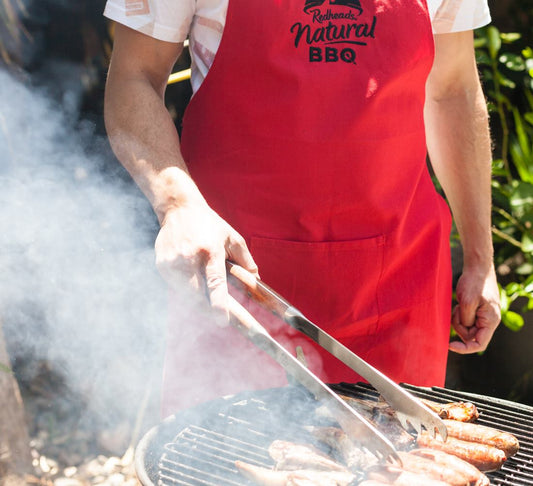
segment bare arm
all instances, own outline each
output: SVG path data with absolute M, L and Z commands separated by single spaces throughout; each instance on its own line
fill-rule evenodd
M 452 323 L 463 342 L 452 342 L 449 349 L 461 353 L 471 353 L 485 350 L 500 320 L 499 298 L 493 262 L 493 251 L 491 233 L 491 148 L 486 105 L 477 70 L 473 45 L 473 32 L 435 35 L 436 52 L 434 65 L 427 82 L 425 116 L 428 149 L 432 165 L 449 201 L 459 233 L 464 253 L 463 272 L 456 289 L 458 304 L 453 313 Z
M 114 46 L 106 88 L 104 112 L 107 132 L 114 152 L 150 201 L 159 220 L 161 227 L 156 243 L 156 259 L 159 270 L 171 285 L 177 283 L 184 275 L 194 287 L 207 292 L 213 306 L 227 310 L 227 289 L 225 275 L 225 261 L 228 257 L 256 274 L 257 269 L 242 237 L 215 213 L 211 210 L 189 174 L 181 153 L 179 139 L 174 123 L 164 104 L 164 96 L 168 77 L 175 62 L 183 48 L 183 44 L 174 44 L 157 40 L 117 23 L 115 33 Z

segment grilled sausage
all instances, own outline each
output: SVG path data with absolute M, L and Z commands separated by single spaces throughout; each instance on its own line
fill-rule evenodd
M 409 454 L 430 459 L 445 468 L 461 472 L 468 480 L 468 484 L 475 486 L 489 486 L 490 482 L 487 476 L 486 476 L 478 469 L 473 465 L 456 456 L 449 454 L 445 452 L 433 449 L 412 449 Z
M 283 486 L 309 484 L 328 486 L 347 486 L 354 481 L 355 476 L 349 473 L 338 471 L 297 470 L 291 471 L 284 471 L 271 469 L 254 465 L 236 460 L 235 465 L 240 472 L 246 477 L 259 485 L 270 486 Z
M 402 462 L 402 469 L 408 471 L 419 474 L 423 474 L 436 480 L 442 481 L 447 483 L 451 486 L 470 486 L 470 478 L 459 470 L 452 467 L 446 467 L 427 457 L 419 456 L 404 452 L 398 451 L 398 454 Z
M 451 420 L 444 420 L 449 436 L 468 441 L 473 442 L 481 443 L 495 447 L 505 452 L 507 457 L 514 455 L 519 449 L 519 443 L 517 438 L 511 434 L 494 428 L 472 423 L 462 423 Z
M 369 480 L 378 481 L 387 484 L 398 486 L 450 486 L 449 483 L 435 479 L 429 476 L 405 470 L 396 466 L 384 465 L 374 467 L 367 471 L 366 475 Z
M 495 447 L 485 444 L 466 441 L 449 436 L 445 442 L 438 436 L 434 439 L 426 430 L 418 434 L 417 441 L 419 446 L 443 451 L 456 456 L 475 466 L 482 471 L 494 471 L 500 469 L 507 457 L 503 451 Z
M 299 470 L 306 469 L 328 471 L 336 471 L 349 472 L 346 467 L 338 463 L 320 451 L 309 445 L 299 444 L 282 440 L 274 440 L 269 448 L 269 454 L 276 463 L 276 469 L 281 470 Z

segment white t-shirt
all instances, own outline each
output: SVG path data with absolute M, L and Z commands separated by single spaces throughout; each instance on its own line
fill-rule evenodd
M 229 0 L 107 0 L 104 15 L 111 19 L 152 37 L 165 41 L 179 43 L 189 37 L 192 63 L 192 75 L 191 80 L 193 91 L 196 91 L 205 77 L 213 61 L 221 39 Z M 491 20 L 487 0 L 427 0 L 434 33 L 439 34 L 471 30 L 488 24 Z

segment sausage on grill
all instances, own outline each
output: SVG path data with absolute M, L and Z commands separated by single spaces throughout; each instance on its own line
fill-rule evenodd
M 426 447 L 443 451 L 461 458 L 462 459 L 477 467 L 480 471 L 494 471 L 500 469 L 507 457 L 504 451 L 490 445 L 479 443 L 466 441 L 449 436 L 445 443 L 438 435 L 435 439 L 426 431 L 422 431 L 417 438 L 417 442 L 420 447 Z
M 369 480 L 376 481 L 397 486 L 450 486 L 450 483 L 432 478 L 430 476 L 405 470 L 396 466 L 383 465 L 381 466 L 376 466 L 367 471 L 366 475 Z
M 470 486 L 471 482 L 470 477 L 457 468 L 445 466 L 442 464 L 438 463 L 430 458 L 399 451 L 397 452 L 402 462 L 402 469 L 411 472 L 425 475 L 433 479 L 445 482 L 452 486 Z
M 431 449 L 412 449 L 409 454 L 430 459 L 436 463 L 448 469 L 452 469 L 459 472 L 466 477 L 471 485 L 478 486 L 489 486 L 490 482 L 487 476 L 484 475 L 477 467 L 458 457 L 439 450 Z
M 495 447 L 505 452 L 507 457 L 514 455 L 519 449 L 519 443 L 517 438 L 513 435 L 509 433 L 501 431 L 497 429 L 473 423 L 462 423 L 451 420 L 444 420 L 449 436 L 468 441 L 473 442 L 481 443 Z

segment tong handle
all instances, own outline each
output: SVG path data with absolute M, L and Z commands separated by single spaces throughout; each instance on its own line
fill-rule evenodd
M 236 284 L 240 289 L 246 291 L 252 299 L 263 307 L 279 317 L 283 319 L 286 312 L 292 305 L 271 288 L 261 282 L 253 275 L 242 267 L 226 260 L 226 266 L 228 274 L 232 277 L 230 280 L 232 284 Z

